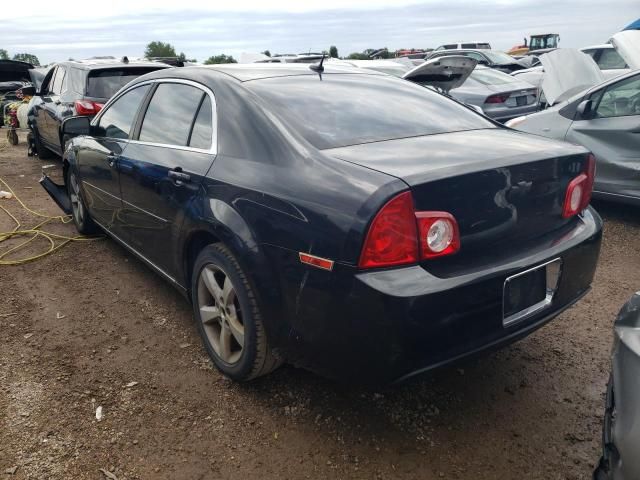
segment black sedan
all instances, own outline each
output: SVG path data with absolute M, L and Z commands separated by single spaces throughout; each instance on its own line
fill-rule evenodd
M 216 366 L 233 380 L 244 381 L 268 373 L 285 360 L 333 378 L 361 382 L 386 382 L 405 378 L 489 348 L 510 343 L 540 327 L 582 297 L 590 288 L 600 248 L 601 220 L 589 204 L 594 172 L 593 158 L 584 148 L 506 129 L 445 96 L 406 81 L 362 69 L 266 64 L 195 67 L 158 71 L 136 79 L 117 94 L 92 121 L 79 116 L 65 121 L 63 133 L 74 136 L 64 155 L 66 189 L 43 177 L 43 184 L 61 206 L 71 212 L 79 232 L 103 231 L 126 247 L 190 298 L 206 348 Z

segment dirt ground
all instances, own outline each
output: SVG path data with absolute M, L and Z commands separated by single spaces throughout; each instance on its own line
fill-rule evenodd
M 187 302 L 171 287 L 113 241 L 75 242 L 35 262 L 0 269 L 0 478 L 15 479 L 291 479 L 314 478 L 400 479 L 588 479 L 598 457 L 605 383 L 608 375 L 612 320 L 621 306 L 640 285 L 640 211 L 608 204 L 596 204 L 606 223 L 601 259 L 592 292 L 577 305 L 528 338 L 498 352 L 407 384 L 376 391 L 343 386 L 287 366 L 249 385 L 236 385 L 224 379 L 211 365 L 202 346 Z M 0 175 L 30 208 L 53 215 L 60 213 L 38 183 L 42 164 L 59 162 L 27 157 L 24 142 L 0 151 Z M 0 200 L 27 227 L 38 220 L 22 210 L 16 200 Z M 0 209 L 0 231 L 12 230 L 14 223 Z M 48 230 L 68 234 L 76 232 L 71 225 L 52 225 Z M 47 248 L 43 239 L 30 243 L 31 253 Z M 12 241 L 0 243 L 0 254 L 7 250 Z M 104 413 L 101 422 L 95 419 L 99 405 Z

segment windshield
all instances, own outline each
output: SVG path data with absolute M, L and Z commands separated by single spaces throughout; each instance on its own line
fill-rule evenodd
M 349 74 L 324 74 L 321 80 L 316 75 L 270 78 L 246 82 L 244 85 L 266 101 L 270 109 L 316 148 L 323 149 L 400 138 L 476 129 L 495 128 L 492 123 L 465 107 L 431 90 L 406 81 L 379 75 Z
M 127 68 L 105 69 L 93 70 L 89 72 L 86 97 L 109 99 L 122 87 L 131 81 L 142 75 L 159 69 L 159 67 L 142 67 L 140 68 Z
M 490 59 L 492 63 L 497 64 L 507 64 L 514 63 L 517 61 L 513 57 L 507 54 L 502 52 L 490 51 L 484 51 L 483 54 Z
M 498 85 L 512 83 L 518 83 L 519 80 L 505 73 L 489 68 L 475 68 L 470 75 L 469 80 L 474 81 L 483 85 Z

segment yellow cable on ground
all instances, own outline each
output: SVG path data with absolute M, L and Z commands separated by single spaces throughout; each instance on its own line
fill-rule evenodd
M 33 215 L 45 219 L 31 228 L 23 229 L 20 221 L 8 209 L 1 205 L 0 207 L 16 224 L 13 230 L 9 232 L 0 232 L 0 243 L 17 236 L 28 236 L 27 240 L 19 244 L 0 254 L 0 266 L 5 265 L 18 265 L 33 261 L 52 253 L 73 241 L 91 241 L 101 239 L 105 237 L 90 237 L 79 235 L 71 237 L 41 230 L 44 225 L 56 220 L 64 224 L 69 223 L 73 218 L 69 215 L 50 216 L 33 210 L 24 204 L 24 203 L 15 193 L 6 181 L 0 177 L 0 182 L 20 205 L 25 210 Z M 49 243 L 48 249 L 42 253 L 14 260 L 3 260 L 7 255 L 17 252 L 25 247 L 34 240 L 39 237 L 46 239 Z M 0 146 L 0 151 L 7 147 L 5 145 Z M 56 244 L 56 239 L 63 241 Z

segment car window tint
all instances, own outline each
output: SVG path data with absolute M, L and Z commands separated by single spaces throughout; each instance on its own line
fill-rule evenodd
M 153 71 L 158 70 L 158 67 L 129 67 L 125 68 L 96 69 L 89 71 L 86 86 L 86 95 L 90 97 L 107 99 L 112 97 L 126 84 L 140 76 Z
M 607 88 L 602 96 L 596 109 L 596 116 L 599 118 L 605 118 L 635 115 L 640 115 L 640 75 L 636 75 L 619 82 Z
M 212 120 L 212 109 L 210 97 L 207 95 L 201 105 L 193 127 L 189 143 L 190 147 L 205 149 L 210 149 L 211 147 L 213 129 Z
M 518 83 L 520 80 L 508 74 L 489 68 L 476 68 L 471 73 L 469 78 L 483 85 L 499 85 L 511 83 Z
M 145 95 L 149 88 L 149 85 L 143 85 L 129 91 L 117 99 L 114 103 L 109 106 L 100 118 L 95 134 L 95 136 L 122 139 L 128 138 L 137 111 Z
M 588 50 L 582 50 L 582 52 L 590 56 L 595 59 L 596 53 L 599 51 L 594 49 L 590 49 Z
M 472 43 L 463 43 L 461 46 L 461 48 L 465 49 L 466 48 L 471 49 L 476 48 L 476 44 Z
M 317 148 L 322 149 L 399 138 L 475 129 L 496 128 L 490 121 L 445 96 L 410 82 L 383 75 L 327 74 L 320 79 L 316 75 L 270 78 L 246 82 L 245 86 L 265 100 L 275 114 Z
M 159 85 L 154 93 L 144 118 L 140 132 L 139 140 L 148 142 L 181 146 L 186 146 L 188 141 L 190 129 L 199 104 L 204 94 L 202 90 L 192 86 L 176 83 L 164 83 Z
M 623 69 L 628 67 L 625 62 L 615 49 L 611 48 L 602 50 L 600 57 L 597 62 L 599 67 L 601 70 L 618 69 Z

